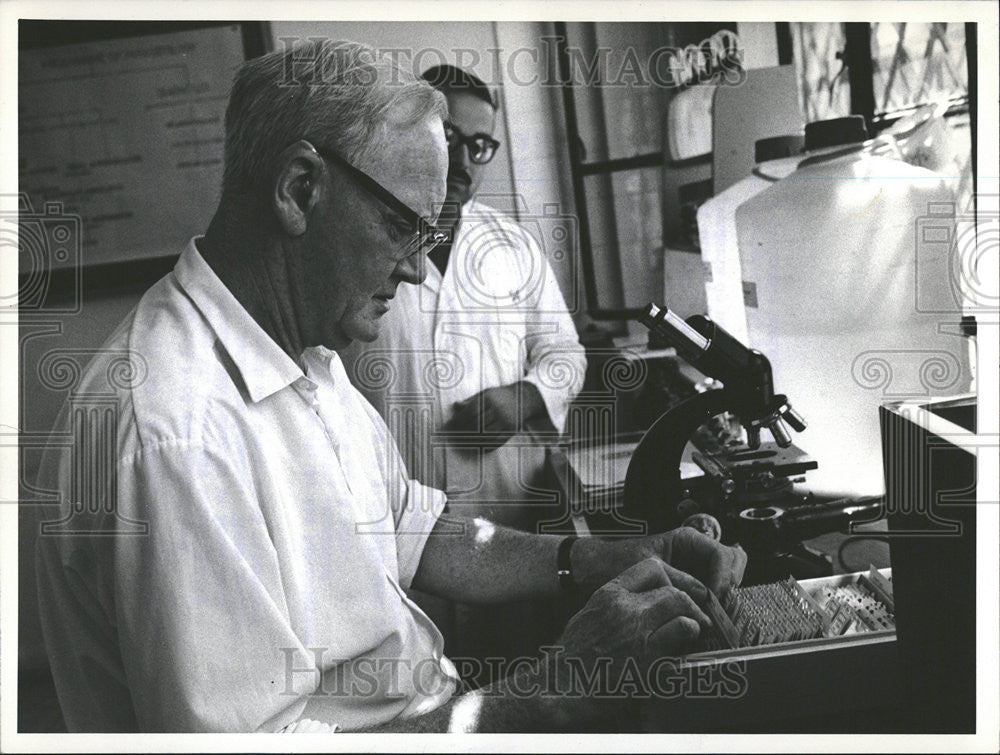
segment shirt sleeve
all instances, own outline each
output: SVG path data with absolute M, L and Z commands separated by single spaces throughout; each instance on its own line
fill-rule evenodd
M 409 588 L 416 573 L 427 540 L 445 506 L 446 494 L 441 490 L 424 485 L 410 477 L 395 440 L 391 435 L 382 417 L 368 402 L 360 400 L 375 430 L 375 447 L 383 455 L 379 460 L 385 480 L 394 521 L 399 582 L 404 589 Z
M 569 406 L 582 388 L 586 369 L 586 357 L 556 278 L 544 255 L 532 239 L 528 242 L 544 273 L 543 287 L 526 314 L 526 338 L 527 360 L 525 380 L 537 387 L 553 425 L 560 433 L 564 431 Z
M 412 479 L 407 481 L 407 494 L 401 505 L 397 516 L 396 533 L 397 552 L 400 584 L 405 590 L 409 588 L 417 571 L 426 542 L 446 503 L 446 495 L 441 491 L 424 485 Z
M 231 732 L 276 731 L 299 717 L 308 696 L 320 683 L 316 664 L 291 627 L 277 560 L 254 492 L 248 462 L 237 450 L 222 453 L 195 443 L 173 442 L 145 449 L 118 464 L 118 507 L 104 519 L 120 529 L 125 521 L 142 525 L 146 534 L 50 538 L 40 555 L 40 576 L 46 595 L 42 616 L 47 639 L 61 649 L 53 657 L 53 671 L 60 698 L 87 693 L 79 687 L 91 664 L 101 665 L 102 676 L 117 675 L 131 696 L 135 724 L 140 731 Z M 118 646 L 118 654 L 94 654 L 95 633 L 65 630 L 82 627 L 81 616 L 96 599 L 118 637 L 108 638 L 108 647 Z M 89 729 L 85 712 L 74 728 Z M 95 585 L 96 595 L 82 595 Z

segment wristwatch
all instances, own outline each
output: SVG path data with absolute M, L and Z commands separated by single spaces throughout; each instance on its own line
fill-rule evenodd
M 573 578 L 570 555 L 573 544 L 578 538 L 577 536 L 568 536 L 563 539 L 559 545 L 557 553 L 557 573 L 560 586 L 566 593 L 574 593 L 576 585 Z

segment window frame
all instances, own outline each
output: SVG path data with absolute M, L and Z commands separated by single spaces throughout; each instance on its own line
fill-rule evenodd
M 843 57 L 849 78 L 851 107 L 851 113 L 863 115 L 870 134 L 875 135 L 909 113 L 914 111 L 920 105 L 897 111 L 877 112 L 874 91 L 874 66 L 871 54 L 871 23 L 844 23 L 846 42 Z M 977 23 L 968 21 L 964 25 L 966 53 L 967 79 L 967 95 L 963 98 L 955 98 L 946 112 L 945 117 L 968 113 L 970 120 L 971 160 L 973 195 L 975 199 L 977 187 L 977 48 Z
M 609 176 L 619 173 L 653 167 L 669 167 L 677 170 L 711 164 L 711 153 L 684 160 L 670 160 L 662 149 L 622 158 L 588 161 L 584 141 L 580 134 L 568 49 L 569 34 L 566 22 L 554 22 L 558 79 L 562 91 L 573 194 L 579 228 L 579 243 L 588 317 L 600 321 L 619 321 L 636 319 L 646 309 L 642 308 L 611 308 L 598 306 L 599 297 L 595 271 L 596 267 L 591 239 L 589 212 L 585 179 L 597 175 Z M 720 22 L 720 28 L 726 25 Z

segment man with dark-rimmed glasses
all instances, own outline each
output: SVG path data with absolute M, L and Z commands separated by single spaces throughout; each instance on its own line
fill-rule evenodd
M 570 554 L 561 538 L 526 535 L 481 521 L 440 518 L 445 494 L 410 478 L 383 420 L 350 384 L 337 351 L 355 340 L 372 341 L 400 283 L 419 284 L 427 273 L 423 257 L 446 237 L 433 225 L 446 193 L 447 154 L 442 97 L 360 44 L 313 40 L 248 62 L 238 71 L 227 108 L 223 192 L 207 232 L 189 242 L 174 269 L 147 292 L 80 377 L 77 395 L 102 396 L 115 421 L 92 421 L 66 410 L 40 470 L 39 489 L 51 491 L 61 510 L 50 515 L 64 526 L 39 538 L 36 555 L 42 628 L 61 706 L 70 731 L 264 732 L 363 729 L 418 731 L 568 729 L 600 712 L 610 722 L 622 712 L 574 693 L 567 701 L 554 688 L 568 655 L 592 666 L 603 656 L 651 662 L 655 654 L 674 652 L 709 623 L 697 603 L 706 588 L 678 568 L 692 569 L 719 591 L 740 579 L 741 555 L 690 531 L 614 544 L 580 541 Z M 456 672 L 435 625 L 406 595 L 406 588 L 484 602 L 557 595 L 562 584 L 596 596 L 567 627 L 562 653 L 518 670 L 518 687 L 503 681 L 487 693 L 457 695 Z M 125 378 L 115 366 L 125 356 L 132 364 Z M 572 556 L 560 577 L 561 552 Z

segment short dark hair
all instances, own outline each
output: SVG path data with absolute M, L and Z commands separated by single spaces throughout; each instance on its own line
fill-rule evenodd
M 443 92 L 452 91 L 466 91 L 489 104 L 494 111 L 498 110 L 498 103 L 494 94 L 487 84 L 474 74 L 465 70 L 448 64 L 434 66 L 424 71 L 421 77 L 436 89 Z

